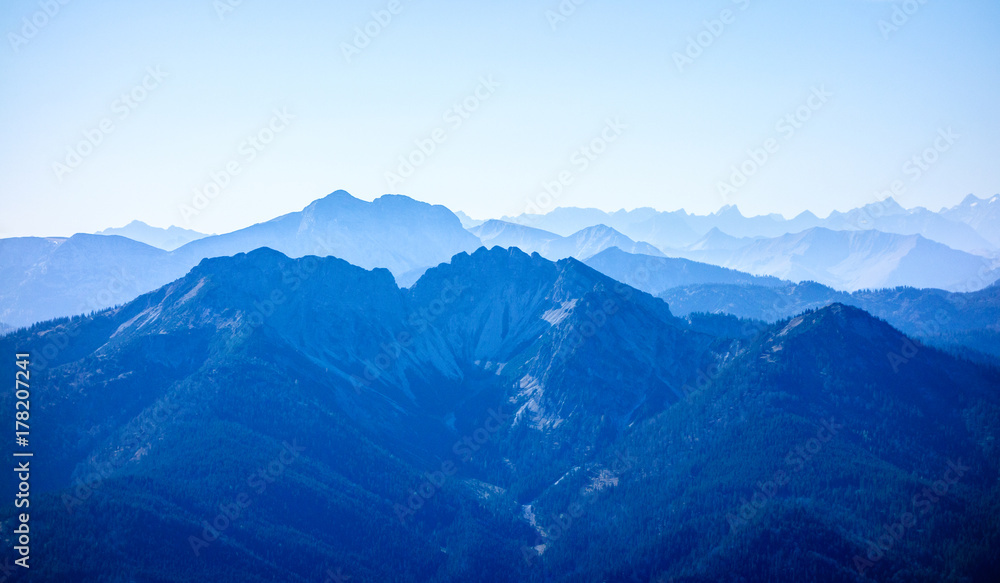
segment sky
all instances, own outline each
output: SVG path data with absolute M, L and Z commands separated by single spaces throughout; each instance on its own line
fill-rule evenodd
M 208 233 L 223 233 L 294 211 L 340 188 L 366 201 L 393 192 L 486 219 L 569 206 L 614 210 L 646 207 L 706 214 L 733 203 L 746 215 L 811 211 L 821 216 L 874 202 L 891 193 L 903 207 L 950 207 L 971 193 L 984 198 L 1000 192 L 1000 107 L 1000 4 L 993 0 L 717 0 L 703 1 L 511 0 L 500 2 L 393 0 L 343 2 L 239 0 L 118 1 L 114 0 L 7 0 L 0 9 L 0 128 L 0 236 L 62 236 L 120 226 L 137 219 L 159 227 L 175 225 Z

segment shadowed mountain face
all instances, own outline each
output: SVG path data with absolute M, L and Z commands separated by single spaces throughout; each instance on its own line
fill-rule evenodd
M 673 316 L 665 303 L 570 259 L 554 262 L 515 250 L 495 248 L 457 255 L 403 291 L 384 268 L 369 271 L 335 258 L 290 258 L 271 249 L 201 261 L 188 275 L 115 309 L 37 326 L 0 338 L 0 351 L 32 353 L 33 527 L 48 559 L 37 564 L 49 581 L 320 581 L 338 573 L 356 580 L 449 581 L 765 580 L 785 577 L 813 581 L 946 580 L 957 572 L 971 581 L 992 581 L 1000 570 L 992 550 L 1000 541 L 997 451 L 1000 423 L 997 373 L 922 346 L 860 310 L 837 304 L 768 326 L 708 315 L 692 325 Z M 877 559 L 866 559 L 868 545 L 908 511 L 916 518 Z M 947 479 L 947 493 L 929 499 L 921 492 Z M 16 519 L 10 510 L 0 518 L 5 533 Z M 10 392 L 0 394 L 0 406 L 14 410 Z

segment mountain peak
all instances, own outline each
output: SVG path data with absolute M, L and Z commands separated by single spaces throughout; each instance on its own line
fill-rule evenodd
M 337 189 L 328 195 L 322 198 L 324 199 L 339 200 L 347 200 L 351 199 L 358 200 L 347 191 L 342 189 Z
M 960 206 L 971 206 L 976 203 L 981 202 L 986 199 L 981 199 L 973 194 L 971 193 L 964 198 L 960 204 Z
M 723 216 L 737 218 L 745 218 L 740 211 L 736 205 L 729 205 L 727 204 L 719 209 L 713 216 L 719 217 Z
M 601 223 L 580 230 L 577 234 L 595 235 L 612 234 L 622 235 L 618 231 L 605 224 Z
M 906 209 L 899 204 L 891 195 L 881 201 L 869 204 L 862 208 L 869 209 L 875 208 L 879 209 L 874 216 L 880 216 L 886 214 L 906 213 Z
M 873 338 L 877 336 L 896 336 L 901 334 L 886 323 L 859 308 L 838 302 L 834 302 L 824 307 L 805 312 L 797 317 L 791 318 L 777 336 L 785 336 L 798 327 L 800 333 L 816 329 L 840 330 L 841 331 L 850 330 L 865 338 Z
M 456 264 L 456 259 L 459 264 L 465 262 L 467 257 L 469 261 L 479 262 L 486 262 L 496 264 L 515 265 L 541 261 L 546 262 L 538 253 L 533 253 L 529 254 L 516 247 L 506 247 L 497 246 L 489 247 L 483 246 L 470 253 L 461 253 L 452 258 L 452 264 Z
M 357 208 L 363 205 L 371 204 L 353 196 L 345 190 L 337 190 L 323 197 L 312 202 L 305 207 L 302 212 L 307 214 L 319 211 L 324 211 L 349 207 Z

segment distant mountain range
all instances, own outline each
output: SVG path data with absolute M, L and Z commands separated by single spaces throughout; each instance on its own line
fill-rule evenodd
M 815 281 L 846 291 L 899 286 L 934 287 L 955 291 L 970 291 L 983 288 L 1000 278 L 1000 261 L 956 250 L 918 235 L 898 235 L 875 230 L 855 231 L 834 231 L 824 228 L 813 228 L 801 232 L 773 238 L 741 239 L 727 238 L 718 231 L 711 233 L 688 249 L 674 251 L 677 255 L 758 275 L 769 275 L 793 281 Z
M 976 353 L 992 356 L 988 361 L 1000 363 L 1000 282 L 975 292 L 957 293 L 932 288 L 922 289 L 910 287 L 876 288 L 846 292 L 812 281 L 793 282 L 768 276 L 756 277 L 742 272 L 679 258 L 656 257 L 627 253 L 613 247 L 587 260 L 588 265 L 618 280 L 664 299 L 676 315 L 685 316 L 694 313 L 730 314 L 745 319 L 773 322 L 836 303 L 858 307 L 884 320 L 913 337 L 971 358 L 978 358 Z
M 770 276 L 756 276 L 735 270 L 680 258 L 672 258 L 630 253 L 616 247 L 612 247 L 586 260 L 586 264 L 603 273 L 617 280 L 652 294 L 657 294 L 673 288 L 695 284 L 719 284 L 758 285 L 768 287 L 785 285 L 789 282 Z
M 611 228 L 604 225 L 591 226 L 565 237 L 541 230 L 517 224 L 494 220 L 489 220 L 469 230 L 486 246 L 516 247 L 528 253 L 536 252 L 549 259 L 554 260 L 572 257 L 582 260 L 589 258 L 609 248 L 618 248 L 630 253 L 658 256 L 663 256 L 662 252 L 648 243 L 636 242 Z
M 969 194 L 959 205 L 936 213 L 923 208 L 904 209 L 891 197 L 844 213 L 836 211 L 823 220 L 807 211 L 789 220 L 776 214 L 745 218 L 735 206 L 727 206 L 710 215 L 692 215 L 682 211 L 661 212 L 648 208 L 608 213 L 597 209 L 575 208 L 558 208 L 544 215 L 523 214 L 516 217 L 503 217 L 502 220 L 566 235 L 597 224 L 607 225 L 635 240 L 649 243 L 662 250 L 687 247 L 714 229 L 735 237 L 759 237 L 774 238 L 815 228 L 834 230 L 873 230 L 904 235 L 920 235 L 958 250 L 980 255 L 995 255 L 1000 247 L 1000 194 L 984 200 Z
M 997 197 L 987 200 L 968 197 L 961 205 L 935 213 L 921 209 L 904 210 L 890 199 L 849 213 L 834 213 L 822 221 L 808 212 L 788 221 L 777 215 L 744 218 L 734 206 L 708 216 L 689 215 L 682 211 L 663 213 L 648 209 L 607 213 L 593 209 L 560 208 L 544 216 L 525 215 L 512 222 L 494 220 L 478 223 L 446 209 L 390 194 L 367 203 L 339 190 L 299 211 L 227 234 L 204 236 L 167 252 L 169 236 L 195 237 L 201 234 L 155 229 L 136 222 L 119 231 L 154 245 L 114 235 L 78 235 L 68 238 L 23 238 L 0 240 L 0 264 L 8 275 L 0 287 L 0 321 L 16 327 L 56 317 L 73 315 L 121 304 L 183 275 L 205 258 L 228 256 L 266 246 L 291 256 L 336 256 L 362 268 L 388 268 L 400 286 L 409 287 L 429 268 L 448 260 L 454 254 L 484 246 L 517 247 L 553 260 L 571 257 L 587 261 L 611 249 L 649 257 L 671 256 L 728 268 L 742 274 L 689 263 L 661 269 L 662 282 L 641 282 L 633 278 L 631 258 L 618 256 L 628 267 L 607 259 L 591 263 L 603 272 L 658 294 L 676 285 L 738 283 L 762 284 L 767 276 L 795 281 L 811 280 L 844 291 L 905 285 L 959 291 L 982 289 L 1000 277 L 996 247 L 984 255 L 955 249 L 925 237 L 932 234 L 970 249 L 989 245 L 998 224 Z M 902 235 L 859 227 L 867 226 L 924 233 Z
M 709 314 L 678 319 L 665 302 L 571 259 L 557 261 L 498 247 L 458 253 L 403 290 L 385 268 L 367 270 L 334 257 L 291 258 L 269 248 L 201 261 L 184 276 L 111 310 L 38 324 L 0 338 L 0 351 L 32 353 L 32 537 L 44 542 L 45 558 L 31 567 L 45 581 L 322 581 L 333 576 L 359 581 L 806 581 L 829 582 L 995 580 L 999 573 L 1000 371 L 929 348 L 860 309 L 837 303 L 768 324 Z M 680 279 L 746 276 L 653 256 Z M 3 533 L 14 531 L 17 509 L 7 504 L 0 516 Z M 782 290 L 784 284 L 765 278 L 766 285 L 730 283 L 734 289 Z M 621 250 L 607 249 L 591 260 L 622 261 Z M 0 407 L 14 411 L 14 391 L 0 392 Z M 894 300 L 906 311 L 907 294 Z
M 108 228 L 95 234 L 100 235 L 115 235 L 125 237 L 167 251 L 171 251 L 189 242 L 209 236 L 195 231 L 172 226 L 165 229 L 153 227 L 141 221 L 135 220 L 125 226 L 118 228 Z
M 17 327 L 52 318 L 92 312 L 130 301 L 136 297 L 186 273 L 192 267 L 166 251 L 120 236 L 78 234 L 68 238 L 48 238 L 26 237 L 0 240 L 0 267 L 7 274 L 0 282 L 0 320 Z
M 402 282 L 412 283 L 426 268 L 448 260 L 454 253 L 475 250 L 480 244 L 477 238 L 462 228 L 460 221 L 444 207 L 430 205 L 399 196 L 383 196 L 371 202 L 361 201 L 340 190 L 297 212 L 226 234 L 209 236 L 190 242 L 170 252 L 119 236 L 75 235 L 69 238 L 40 238 L 30 237 L 0 240 L 0 267 L 8 273 L 0 287 L 0 320 L 17 327 L 57 317 L 84 313 L 121 304 L 179 277 L 206 258 L 228 256 L 266 246 L 295 257 L 310 255 L 339 257 L 366 268 L 386 267 Z
M 680 286 L 659 293 L 675 313 L 682 315 L 697 313 L 731 314 L 743 318 L 772 322 L 790 317 L 807 310 L 820 308 L 836 303 L 855 306 L 883 319 L 912 337 L 970 359 L 1000 365 L 1000 285 L 969 293 L 953 293 L 932 289 L 900 288 L 858 291 L 853 293 L 840 292 L 813 282 L 774 286 L 715 284 L 697 284 Z
M 952 221 L 967 224 L 996 248 L 1000 246 L 1000 195 L 996 195 L 989 199 L 981 199 L 969 194 L 960 204 L 950 208 L 941 209 L 940 213 L 943 217 Z

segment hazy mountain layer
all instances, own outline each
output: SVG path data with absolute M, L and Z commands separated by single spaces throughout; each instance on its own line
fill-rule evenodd
M 994 255 L 1000 247 L 1000 198 L 981 199 L 970 194 L 961 204 L 936 213 L 924 208 L 905 209 L 890 197 L 847 212 L 834 211 L 823 220 L 807 210 L 790 220 L 776 214 L 746 217 L 734 206 L 727 206 L 710 215 L 687 214 L 684 210 L 661 212 L 648 208 L 608 213 L 597 209 L 558 208 L 544 215 L 523 214 L 517 217 L 504 217 L 503 220 L 567 235 L 593 225 L 605 224 L 638 241 L 645 241 L 663 250 L 687 247 L 715 228 L 733 237 L 763 237 L 772 238 L 820 227 L 832 230 L 872 230 L 905 235 L 920 235 L 958 250 L 976 254 Z
M 141 221 L 135 220 L 121 228 L 109 228 L 97 233 L 99 235 L 116 235 L 126 237 L 167 251 L 171 251 L 189 242 L 209 236 L 192 230 L 171 226 L 165 229 L 153 227 Z
M 844 291 L 854 291 L 859 289 L 904 286 L 947 289 L 953 291 L 972 291 L 984 288 L 1000 278 L 1000 272 L 995 260 L 955 250 L 917 235 L 899 235 L 872 231 L 833 231 L 822 228 L 814 228 L 802 232 L 769 239 L 744 240 L 745 244 L 734 249 L 732 240 L 725 241 L 726 249 L 707 249 L 677 251 L 686 258 L 706 262 L 757 275 L 769 275 L 793 281 L 812 280 Z
M 516 247 L 527 253 L 537 253 L 551 260 L 557 260 L 570 257 L 585 260 L 596 255 L 609 248 L 619 248 L 631 253 L 640 253 L 645 255 L 662 256 L 664 254 L 648 243 L 636 242 L 611 228 L 604 225 L 588 227 L 565 237 L 542 230 L 497 220 L 491 220 L 469 230 L 486 246 Z
M 463 228 L 458 218 L 444 207 L 427 205 L 402 196 L 385 196 L 368 203 L 339 190 L 299 211 L 228 234 L 203 237 L 169 253 L 122 237 L 79 235 L 66 239 L 25 238 L 0 240 L 0 263 L 8 275 L 0 286 L 0 320 L 19 327 L 50 318 L 80 314 L 125 302 L 178 278 L 205 258 L 233 255 L 266 246 L 296 257 L 309 255 L 341 257 L 366 268 L 385 267 L 409 284 L 428 267 L 446 261 L 457 252 L 475 250 L 480 242 Z

